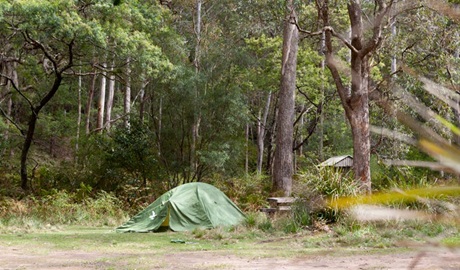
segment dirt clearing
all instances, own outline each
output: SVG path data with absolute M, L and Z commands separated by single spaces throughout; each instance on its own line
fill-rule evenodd
M 263 270 L 290 269 L 294 270 L 301 269 L 460 269 L 460 252 L 456 250 L 436 250 L 401 252 L 394 254 L 377 254 L 373 252 L 364 250 L 351 255 L 337 254 L 335 250 L 292 258 L 277 258 L 253 257 L 242 255 L 236 255 L 229 251 L 188 251 L 166 254 L 156 253 L 152 250 L 136 253 L 123 253 L 74 250 L 66 251 L 60 251 L 32 250 L 26 247 L 14 246 L 0 246 L 1 251 L 0 260 L 0 269 L 29 269 L 38 270 L 65 269 L 70 270 L 93 269 L 258 269 Z

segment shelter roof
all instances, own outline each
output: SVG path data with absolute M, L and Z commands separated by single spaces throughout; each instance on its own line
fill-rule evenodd
M 318 165 L 323 167 L 327 166 L 346 167 L 352 167 L 353 165 L 353 157 L 349 155 L 343 155 L 341 156 L 335 156 L 330 158 L 323 162 Z

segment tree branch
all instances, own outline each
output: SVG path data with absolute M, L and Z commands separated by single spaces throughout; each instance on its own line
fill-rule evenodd
M 318 107 L 318 104 L 314 103 L 308 96 L 308 95 L 301 90 L 300 89 L 301 87 L 300 86 L 296 86 L 296 87 L 300 94 L 302 94 L 302 96 L 304 96 L 313 106 Z
M 363 57 L 372 51 L 379 46 L 382 41 L 382 26 L 384 17 L 388 14 L 393 4 L 394 0 L 391 0 L 387 6 L 383 0 L 378 0 L 376 1 L 377 5 L 377 13 L 375 17 L 374 16 L 373 29 L 373 35 L 372 37 L 367 43 L 364 47 L 361 52 L 361 57 Z
M 298 150 L 301 146 L 305 144 L 313 134 L 319 121 L 323 106 L 323 102 L 322 104 L 321 102 L 317 108 L 317 113 L 315 119 L 311 121 L 307 129 L 308 131 L 308 135 L 297 145 L 293 147 L 293 151 L 294 151 Z
M 352 45 L 350 41 L 349 41 L 345 38 L 339 34 L 335 32 L 335 30 L 330 26 L 325 26 L 324 29 L 324 31 L 329 31 L 332 35 L 333 36 L 337 38 L 343 42 L 349 49 L 356 53 L 360 52 Z
M 298 25 L 297 17 L 294 17 L 292 23 L 295 24 L 299 32 L 304 34 L 309 37 L 311 36 L 320 35 L 322 34 L 323 30 L 319 30 L 314 32 L 306 30 L 301 28 L 299 24 Z
M 40 49 L 48 60 L 50 60 L 53 66 L 54 71 L 57 75 L 58 71 L 58 66 L 56 61 L 55 60 L 49 53 L 44 46 L 44 45 L 30 37 L 29 33 L 26 30 L 24 33 L 26 40 L 27 41 L 33 45 L 34 45 Z
M 26 135 L 25 134 L 24 130 L 22 130 L 20 126 L 11 118 L 7 115 L 5 111 L 0 107 L 0 111 L 3 116 L 18 129 L 22 136 Z
M 299 115 L 295 120 L 293 124 L 293 126 L 296 126 L 297 124 L 305 113 L 309 112 L 314 106 L 311 106 L 307 108 L 303 108 Z
M 72 67 L 73 65 L 73 60 L 74 56 L 73 52 L 73 48 L 75 41 L 75 35 L 74 35 L 70 42 L 67 44 L 68 48 L 69 60 L 67 64 L 63 67 L 61 69 L 59 72 L 61 74 L 66 70 Z
M 4 74 L 0 73 L 0 76 L 6 78 L 9 82 L 10 80 L 11 85 L 19 95 L 23 97 L 29 105 L 32 110 L 35 108 L 31 101 L 27 98 L 17 86 L 14 81 L 13 79 L 8 76 Z
M 326 64 L 330 71 L 337 89 L 339 95 L 346 114 L 349 115 L 350 109 L 348 102 L 350 95 L 350 90 L 344 85 L 335 61 L 334 58 L 332 42 L 332 31 L 325 31 L 325 45 L 326 49 L 325 52 Z M 330 27 L 329 18 L 328 3 L 329 2 L 325 1 L 321 8 L 321 16 L 325 28 L 334 30 Z

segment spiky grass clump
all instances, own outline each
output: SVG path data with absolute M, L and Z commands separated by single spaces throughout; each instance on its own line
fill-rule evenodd
M 345 213 L 334 207 L 327 205 L 325 201 L 334 201 L 342 197 L 357 196 L 360 192 L 360 185 L 353 179 L 351 172 L 336 170 L 333 168 L 314 168 L 299 174 L 293 191 L 294 196 L 298 198 L 297 202 L 293 208 L 294 217 L 297 216 L 305 224 L 311 224 L 317 219 L 328 222 L 335 222 Z M 309 213 L 309 217 L 306 215 Z

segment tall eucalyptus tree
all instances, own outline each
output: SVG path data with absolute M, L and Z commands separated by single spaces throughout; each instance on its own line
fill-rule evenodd
M 288 11 L 284 22 L 283 43 L 283 49 L 281 67 L 281 83 L 279 95 L 279 99 L 276 134 L 276 145 L 273 175 L 273 189 L 283 191 L 285 196 L 289 196 L 292 190 L 293 162 L 293 128 L 295 101 L 296 81 L 297 56 L 299 37 L 299 30 L 296 25 L 297 17 L 293 1 L 287 0 L 286 3 Z
M 351 31 L 351 36 L 350 40 L 340 35 L 333 24 L 331 6 L 328 0 L 316 1 L 325 31 L 326 64 L 331 73 L 352 131 L 353 140 L 354 176 L 360 183 L 364 192 L 371 192 L 370 156 L 371 150 L 369 112 L 369 94 L 372 83 L 370 75 L 371 69 L 371 62 L 373 55 L 381 46 L 383 39 L 383 30 L 387 22 L 393 1 L 378 0 L 373 4 L 358 0 L 351 0 L 347 1 L 348 18 Z M 343 76 L 343 69 L 337 56 L 337 51 L 333 37 L 338 38 L 350 52 L 350 83 L 347 83 Z M 365 9 L 365 3 L 374 7 Z M 368 25 L 365 20 L 371 20 Z

